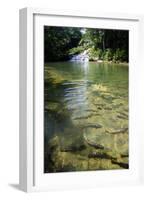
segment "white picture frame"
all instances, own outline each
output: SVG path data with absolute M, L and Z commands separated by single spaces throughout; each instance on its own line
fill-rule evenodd
M 40 191 L 44 191 L 60 189 L 86 188 L 102 186 L 140 184 L 143 182 L 143 132 L 141 124 L 142 116 L 138 105 L 142 103 L 138 95 L 141 89 L 141 82 L 138 80 L 143 70 L 143 16 L 138 15 L 120 14 L 98 12 L 96 13 L 76 11 L 56 11 L 45 9 L 24 8 L 20 10 L 20 146 L 19 150 L 20 154 L 20 189 L 27 192 Z M 129 123 L 129 136 L 130 168 L 127 170 L 114 170 L 102 171 L 80 172 L 45 174 L 43 172 L 43 103 L 42 99 L 43 95 L 43 39 L 43 31 L 42 27 L 45 25 L 58 25 L 78 27 L 108 28 L 129 30 L 129 101 L 130 114 Z

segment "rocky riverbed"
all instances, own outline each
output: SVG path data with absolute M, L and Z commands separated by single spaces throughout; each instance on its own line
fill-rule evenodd
M 96 66 L 88 66 L 84 71 L 82 68 L 75 69 L 75 64 L 69 72 L 67 66 L 62 68 L 63 62 L 60 70 L 58 66 L 55 68 L 47 65 L 45 68 L 45 103 L 44 107 L 45 117 L 45 149 L 44 153 L 45 163 L 45 173 L 54 172 L 83 171 L 88 170 L 129 169 L 129 150 L 128 152 L 129 145 L 128 108 L 128 90 L 127 73 L 125 70 L 125 77 L 121 77 L 122 66 L 101 66 L 101 64 L 96 64 Z M 90 70 L 95 67 L 95 71 Z

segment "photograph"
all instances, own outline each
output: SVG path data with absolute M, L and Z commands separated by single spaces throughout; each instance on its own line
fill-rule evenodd
M 118 170 L 129 169 L 129 30 L 109 29 L 81 27 L 45 26 L 44 27 L 44 92 L 44 153 L 44 173 L 73 172 L 107 170 Z

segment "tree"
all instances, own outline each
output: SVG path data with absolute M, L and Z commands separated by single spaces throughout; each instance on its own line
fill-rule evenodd
M 128 54 L 129 32 L 125 30 L 113 30 L 107 29 L 85 28 L 63 27 L 61 27 L 45 26 L 44 31 L 44 46 L 45 58 L 45 62 L 54 61 L 58 61 L 67 60 L 69 59 L 71 55 L 77 54 L 82 52 L 87 49 L 89 53 L 90 51 L 91 60 L 96 60 L 101 59 L 111 61 L 109 60 L 116 61 L 128 61 Z
M 69 49 L 70 49 L 77 46 L 81 38 L 81 32 L 79 28 L 61 27 L 51 27 L 45 26 L 44 31 L 44 44 L 45 58 L 45 62 L 53 61 L 66 60 L 69 58 L 68 53 Z

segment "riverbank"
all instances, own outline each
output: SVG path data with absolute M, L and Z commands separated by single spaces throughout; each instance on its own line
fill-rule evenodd
M 129 63 L 127 62 L 122 62 L 116 61 L 118 62 L 111 61 L 99 60 L 97 61 L 88 61 L 90 62 L 103 63 L 114 64 L 119 65 L 117 64 L 124 65 L 129 65 Z
M 124 50 L 118 48 L 114 50 L 109 48 L 108 48 L 104 50 L 97 48 L 93 48 L 93 47 L 86 49 L 82 47 L 79 50 L 79 47 L 76 47 L 72 49 L 71 48 L 69 54 L 72 62 L 73 61 L 83 61 L 81 62 L 88 61 L 104 62 L 117 63 L 127 63 L 128 61 L 127 52 Z
M 129 66 L 129 63 L 127 62 L 118 62 L 108 61 L 102 60 L 99 60 L 95 61 L 85 61 L 88 63 L 100 63 L 109 64 L 120 65 Z M 64 61 L 58 61 L 50 62 L 46 62 L 45 65 L 47 65 L 51 63 L 55 63 L 66 62 L 71 62 L 71 60 L 66 60 Z M 73 61 L 76 62 L 82 62 L 80 61 Z

